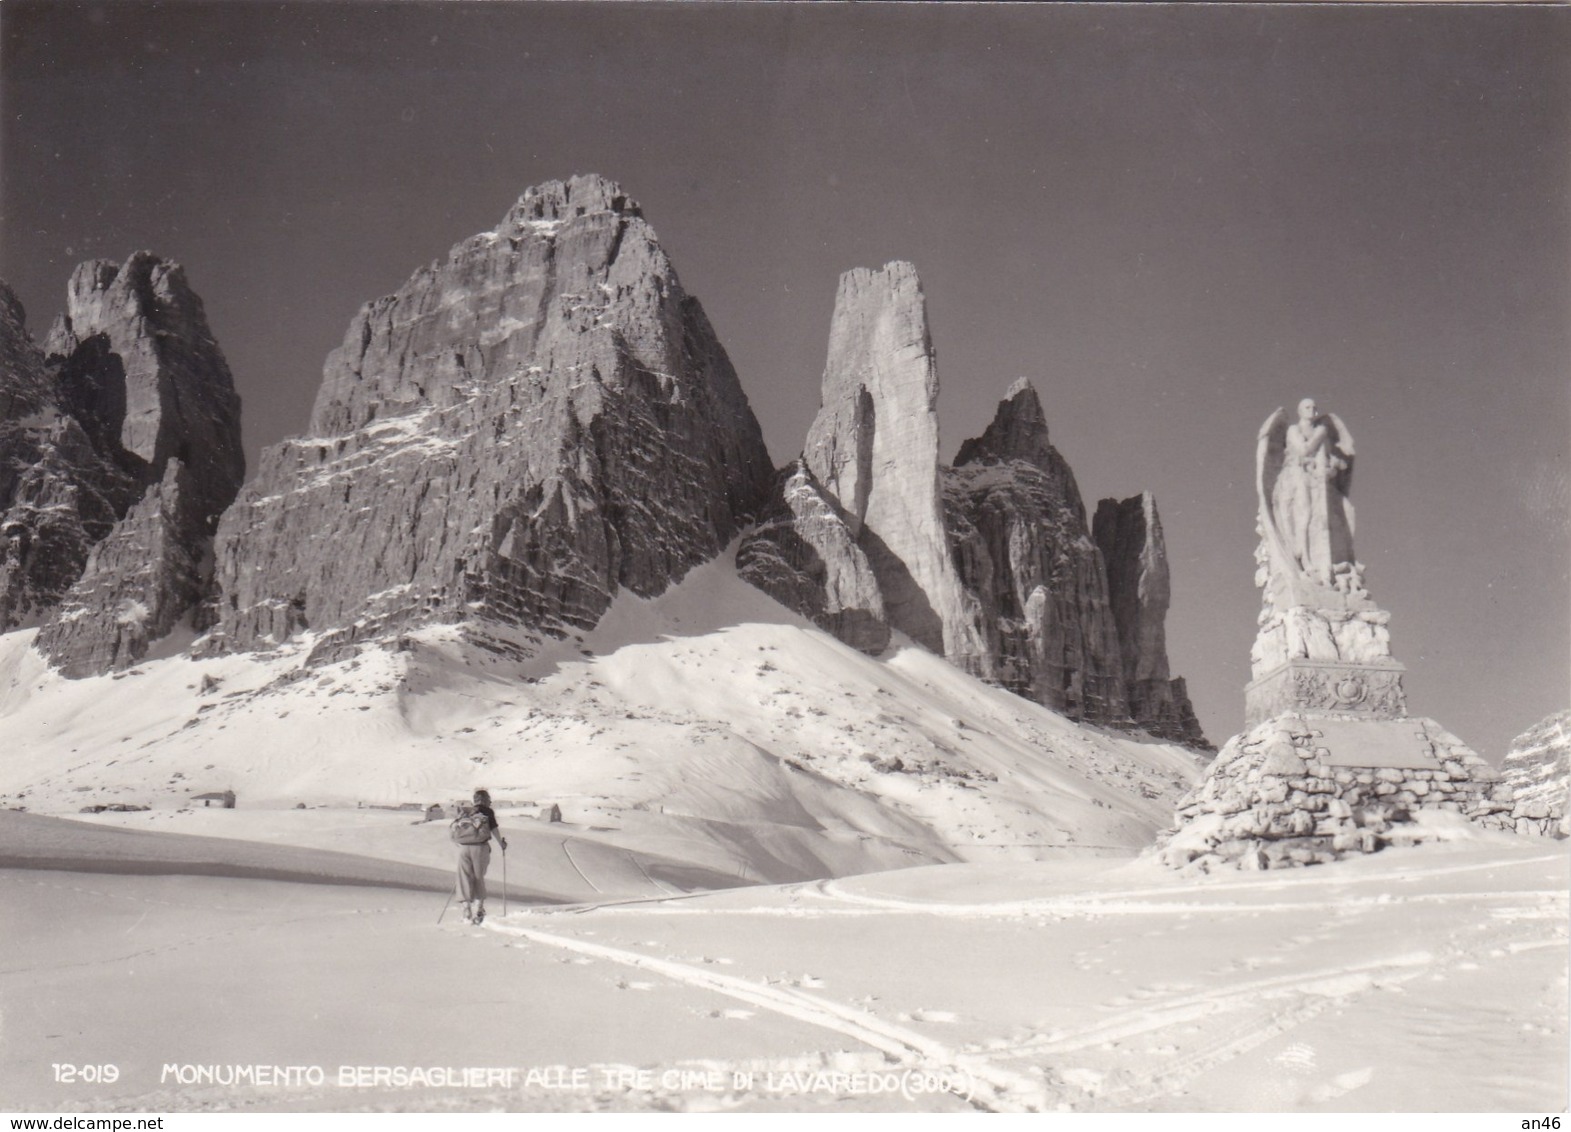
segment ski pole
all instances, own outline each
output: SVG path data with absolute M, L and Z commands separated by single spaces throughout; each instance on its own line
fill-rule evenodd
M 442 910 L 438 918 L 437 924 L 440 924 L 451 901 L 453 893 L 450 891 L 445 902 Z
M 506 858 L 506 848 L 504 843 L 502 854 L 503 892 L 504 918 L 507 914 L 508 909 L 507 900 L 507 881 Z

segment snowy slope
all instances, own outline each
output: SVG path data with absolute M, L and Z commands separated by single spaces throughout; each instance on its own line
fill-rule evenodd
M 0 816 L 0 1098 L 34 1110 L 361 1109 L 1560 1111 L 1567 1101 L 1567 856 L 1565 844 L 1480 831 L 1457 821 L 1448 840 L 1285 874 L 1187 878 L 1135 856 L 1200 770 L 1187 751 L 1089 729 L 970 678 L 912 646 L 868 659 L 785 612 L 713 563 L 656 602 L 623 597 L 596 631 L 519 665 L 432 629 L 327 668 L 303 669 L 309 640 L 270 655 L 150 661 L 119 677 L 67 682 L 44 670 L 23 632 L 0 638 L 0 804 L 33 811 Z M 494 790 L 510 841 L 510 914 L 502 915 L 494 861 L 491 917 L 482 929 L 436 921 L 453 855 L 442 824 L 388 806 L 453 799 L 481 783 Z M 338 1084 L 338 1066 L 491 1066 L 516 1072 L 507 1086 Z M 166 1066 L 325 1066 L 322 1085 L 222 1085 L 166 1079 Z M 51 1065 L 114 1061 L 115 1082 L 60 1084 Z M 115 801 L 153 807 L 62 822 L 33 816 Z M 238 810 L 192 807 L 190 794 L 231 786 Z M 452 1007 L 479 989 L 488 1010 L 483 1028 Z M 565 822 L 535 821 L 537 807 L 555 802 Z
M 427 629 L 339 664 L 306 669 L 309 637 L 270 654 L 193 659 L 176 654 L 112 676 L 69 682 L 46 670 L 23 631 L 0 637 L 0 804 L 65 815 L 93 803 L 148 805 L 150 814 L 102 815 L 102 822 L 352 849 L 360 843 L 391 859 L 435 863 L 447 852 L 438 832 L 357 808 L 449 801 L 485 784 L 513 827 L 543 804 L 560 804 L 569 832 L 586 846 L 635 847 L 667 871 L 652 878 L 644 859 L 589 849 L 594 867 L 568 862 L 599 890 L 639 893 L 731 883 L 795 880 L 962 859 L 1035 859 L 1067 852 L 1128 854 L 1147 844 L 1200 772 L 1197 758 L 1182 748 L 1088 728 L 965 675 L 908 643 L 875 660 L 848 648 L 736 579 L 729 554 L 699 569 L 658 600 L 624 594 L 590 635 L 554 644 L 522 664 L 467 645 L 451 628 Z M 240 809 L 188 813 L 191 794 L 235 789 Z
M 1562 1112 L 1567 1101 L 1567 856 L 1561 844 L 1486 834 L 1276 875 L 1189 879 L 1148 863 L 1099 859 L 958 864 L 635 903 L 519 908 L 476 929 L 437 919 L 437 894 L 341 885 L 216 876 L 102 875 L 0 867 L 0 942 L 7 960 L 0 971 L 0 1100 L 24 1111 L 731 1109 L 760 1111 L 1167 1110 L 1533 1112 Z M 340 1084 L 340 1067 L 494 1067 L 514 1072 L 505 1086 Z M 168 1077 L 167 1066 L 322 1066 L 321 1084 L 221 1084 Z M 56 1083 L 50 1066 L 115 1063 L 115 1082 Z M 236 866 L 270 851 L 236 841 Z M 199 839 L 161 836 L 171 854 Z M 454 1005 L 482 1002 L 485 1025 Z M 23 815 L 0 815 L 0 836 Z

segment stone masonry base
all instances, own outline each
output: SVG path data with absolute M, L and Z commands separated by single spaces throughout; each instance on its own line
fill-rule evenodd
M 1289 712 L 1260 723 L 1227 742 L 1202 783 L 1179 804 L 1175 826 L 1159 838 L 1155 853 L 1168 866 L 1204 872 L 1218 868 L 1269 869 L 1324 863 L 1352 853 L 1370 853 L 1390 843 L 1412 844 L 1446 823 L 1465 820 L 1502 831 L 1517 829 L 1512 792 L 1485 760 L 1431 719 L 1414 717 L 1386 720 Z M 1458 817 L 1439 818 L 1446 811 Z

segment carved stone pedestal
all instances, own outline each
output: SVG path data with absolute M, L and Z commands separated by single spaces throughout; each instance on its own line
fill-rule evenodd
M 1254 680 L 1245 687 L 1246 727 L 1251 727 L 1291 711 L 1312 715 L 1324 713 L 1380 720 L 1401 718 L 1408 713 L 1401 679 L 1406 667 L 1393 660 L 1363 664 L 1293 658 Z

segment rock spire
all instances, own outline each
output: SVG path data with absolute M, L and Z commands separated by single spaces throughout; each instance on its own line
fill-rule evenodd
M 878 270 L 854 269 L 841 276 L 830 328 L 828 354 L 821 384 L 821 407 L 808 432 L 802 457 L 778 484 L 770 522 L 744 542 L 738 558 L 743 575 L 778 599 L 868 652 L 883 649 L 893 629 L 976 674 L 992 675 L 992 658 L 981 630 L 981 607 L 963 587 L 948 552 L 938 446 L 938 379 L 923 293 L 913 265 L 895 261 Z
M 1160 624 L 1166 610 L 1166 560 L 1151 503 L 1152 539 L 1131 527 L 1116 547 L 1132 588 L 1127 610 L 1134 656 L 1126 666 L 1106 566 L 1087 526 L 1086 512 L 1073 473 L 1052 444 L 1038 394 L 1025 378 L 1011 386 L 986 431 L 962 445 L 953 469 L 938 462 L 938 375 L 920 285 L 911 264 L 896 262 L 879 269 L 849 271 L 840 279 L 822 388 L 822 406 L 810 429 L 802 457 L 779 478 L 767 521 L 742 542 L 737 561 L 743 577 L 858 648 L 877 653 L 897 630 L 973 673 L 1076 718 L 1117 726 L 1140 726 L 1163 738 L 1205 746 L 1181 681 L 1170 680 Z M 1131 698 L 1131 678 L 1139 680 L 1139 696 Z
M 91 548 L 106 535 L 135 498 L 136 480 L 94 443 L 78 420 L 60 406 L 44 356 L 27 333 L 23 308 L 10 289 L 0 282 L 0 632 L 41 623 L 80 576 Z
M 843 511 L 877 578 L 891 627 L 973 671 L 986 673 L 990 666 L 978 624 L 980 612 L 974 599 L 964 591 L 947 550 L 939 456 L 937 408 L 938 376 L 922 290 L 913 265 L 897 260 L 878 270 L 854 269 L 841 276 L 831 323 L 828 354 L 822 381 L 821 408 L 808 433 L 802 462 Z
M 6 561 L 0 568 L 0 623 L 43 622 L 37 647 L 69 676 L 91 675 L 133 663 L 189 614 L 207 589 L 212 531 L 244 477 L 239 398 L 200 301 L 177 264 L 140 251 L 120 265 L 100 260 L 81 264 L 69 280 L 66 311 L 56 320 L 42 352 L 23 344 L 19 304 L 4 302 L 5 393 L 0 393 L 0 420 L 9 470 L 0 486 Z
M 950 535 L 962 578 L 986 609 L 989 637 L 999 655 L 999 680 L 1008 688 L 1076 718 L 1110 725 L 1130 722 L 1117 634 L 1102 561 L 1087 529 L 1086 512 L 1072 469 L 1049 441 L 1045 415 L 1034 387 L 1027 380 L 1014 383 L 983 435 L 965 442 L 946 480 Z
M 1106 567 L 1110 603 L 1119 643 L 1130 716 L 1146 731 L 1195 746 L 1205 743 L 1182 680 L 1171 678 L 1164 629 L 1170 601 L 1169 569 L 1161 521 L 1153 495 L 1148 491 L 1123 500 L 1101 499 L 1093 520 L 1093 536 Z

